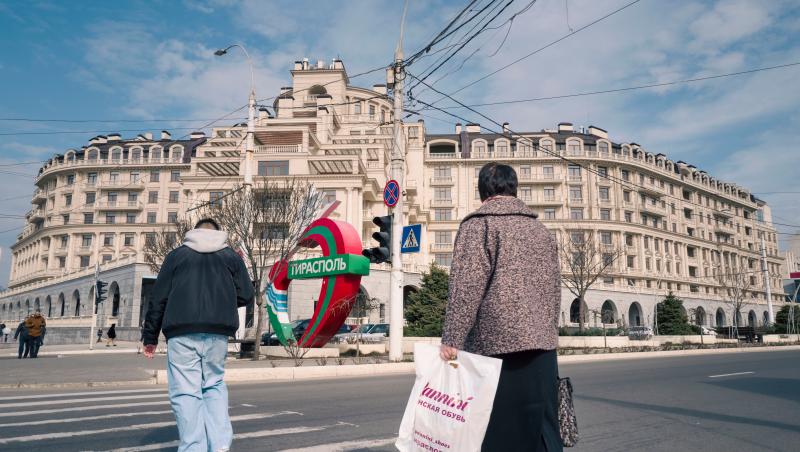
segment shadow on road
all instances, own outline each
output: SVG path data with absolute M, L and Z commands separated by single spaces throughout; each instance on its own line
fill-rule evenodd
M 705 382 L 706 384 L 739 391 L 754 393 L 775 398 L 782 400 L 787 400 L 800 403 L 800 380 L 796 379 L 752 377 L 747 378 L 727 379 Z
M 590 396 L 583 396 L 575 394 L 576 399 L 604 403 L 624 408 L 634 409 L 656 413 L 666 413 L 693 417 L 708 420 L 714 420 L 722 422 L 741 424 L 752 426 L 754 425 L 773 428 L 800 433 L 800 425 L 789 424 L 770 420 L 765 420 L 749 417 L 728 415 L 686 408 L 675 407 L 637 402 L 619 400 Z

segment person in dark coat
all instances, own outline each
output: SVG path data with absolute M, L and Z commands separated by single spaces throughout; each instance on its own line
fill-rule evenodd
M 106 334 L 108 339 L 106 345 L 108 347 L 113 345 L 114 346 L 118 346 L 115 342 L 116 337 L 115 324 L 111 324 Z
M 444 360 L 455 359 L 459 350 L 502 359 L 502 368 L 492 412 L 482 447 L 483 451 L 561 451 L 563 447 L 558 424 L 558 377 L 556 349 L 558 342 L 557 328 L 561 294 L 558 252 L 555 239 L 523 201 L 517 199 L 517 176 L 512 167 L 489 162 L 479 173 L 479 191 L 483 206 L 463 220 L 456 237 L 453 260 L 450 271 L 449 295 L 442 337 L 441 355 Z
M 19 341 L 18 359 L 27 358 L 30 352 L 30 344 L 28 331 L 25 325 L 25 320 L 19 323 L 14 335 L 14 339 Z

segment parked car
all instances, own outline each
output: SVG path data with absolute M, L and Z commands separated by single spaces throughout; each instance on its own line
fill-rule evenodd
M 701 326 L 701 334 L 704 335 L 710 335 L 716 336 L 717 333 L 716 332 L 713 328 L 704 326 Z
M 628 331 L 628 337 L 633 340 L 645 340 L 653 338 L 653 329 L 648 326 L 631 326 Z
M 367 324 L 361 325 L 350 331 L 342 333 L 336 334 L 331 342 L 340 343 L 354 343 L 360 335 L 366 333 L 373 328 L 374 324 L 369 323 Z
M 291 322 L 292 330 L 296 340 L 299 340 L 305 332 L 309 325 L 311 319 L 299 319 Z M 276 333 L 267 333 L 262 334 L 261 345 L 267 345 L 272 346 L 281 345 Z M 347 333 L 350 331 L 350 327 L 343 324 L 338 331 L 336 335 Z
M 361 337 L 362 342 L 381 342 L 388 336 L 389 332 L 389 323 L 377 323 L 365 333 Z

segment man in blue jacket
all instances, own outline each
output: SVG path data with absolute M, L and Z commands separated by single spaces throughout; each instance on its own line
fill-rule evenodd
M 245 307 L 254 300 L 254 288 L 242 258 L 227 245 L 227 235 L 213 219 L 202 219 L 185 236 L 183 244 L 168 254 L 162 265 L 152 293 L 142 332 L 145 356 L 152 359 L 161 331 L 167 340 L 168 392 L 173 411 L 176 417 L 180 440 L 178 451 L 227 451 L 230 447 L 233 435 L 228 409 L 228 394 L 223 379 L 228 337 L 233 336 L 238 328 L 238 307 Z

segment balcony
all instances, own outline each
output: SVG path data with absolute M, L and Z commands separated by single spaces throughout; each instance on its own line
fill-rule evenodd
M 293 154 L 300 153 L 302 149 L 302 145 L 298 144 L 293 144 L 289 145 L 259 145 L 255 146 L 254 152 L 257 154 Z
M 39 188 L 37 188 L 34 192 L 32 202 L 34 203 L 42 201 L 45 201 L 47 198 L 47 193 L 46 191 Z
M 659 203 L 654 204 L 650 203 L 646 203 L 640 207 L 641 211 L 650 215 L 660 216 L 662 217 L 666 215 L 666 207 L 662 207 Z
M 453 200 L 451 199 L 435 199 L 431 200 L 431 206 L 434 207 L 452 207 L 453 205 Z
M 101 190 L 137 191 L 145 190 L 145 182 L 142 178 L 134 181 L 128 180 L 129 181 L 117 180 L 105 180 L 97 182 L 94 186 Z
M 189 165 L 189 163 L 184 163 L 182 157 L 155 157 L 148 159 L 139 158 L 127 159 L 100 159 L 78 160 L 69 160 L 52 164 L 44 169 L 44 171 L 36 178 L 39 180 L 50 174 L 61 170 L 86 167 L 97 167 L 112 166 L 116 168 L 130 166 L 155 165 L 174 164 Z
M 431 251 L 434 252 L 452 252 L 453 250 L 453 244 L 451 243 L 435 243 L 431 244 Z
M 416 193 L 417 191 L 417 181 L 414 179 L 407 179 L 405 183 L 405 188 L 408 193 Z
M 385 169 L 385 165 L 378 160 L 367 160 L 367 169 L 371 169 L 372 170 L 376 169 L 379 170 L 383 170 Z
M 45 216 L 45 214 L 44 209 L 40 208 L 36 208 L 31 210 L 30 210 L 27 215 L 30 220 L 33 221 L 40 220 L 44 220 Z
M 426 158 L 431 160 L 454 159 L 461 159 L 461 153 L 457 152 L 435 153 L 430 153 L 430 152 L 426 154 Z
M 452 177 L 450 176 L 433 176 L 430 181 L 431 185 L 453 185 L 454 182 Z
M 573 182 L 581 182 L 582 180 L 582 175 L 580 174 L 569 174 L 568 177 L 568 181 Z
M 94 204 L 98 210 L 102 211 L 115 210 L 113 211 L 128 210 L 143 210 L 143 205 L 142 201 L 99 201 Z
M 536 183 L 555 184 L 563 182 L 559 173 L 528 173 L 524 174 L 519 174 L 519 182 L 523 183 L 532 184 Z

